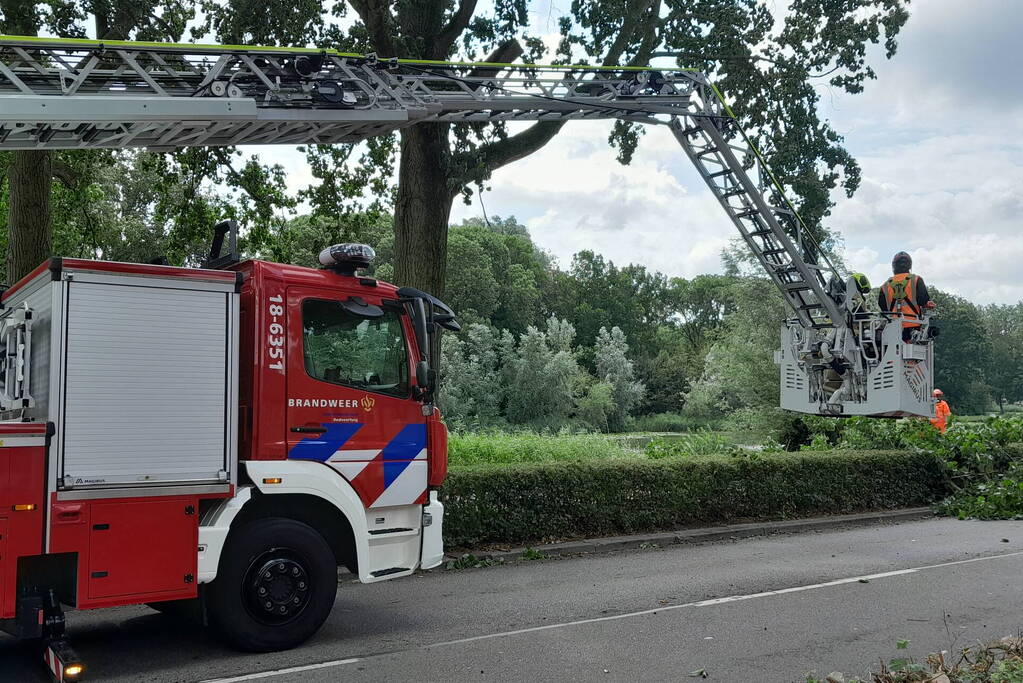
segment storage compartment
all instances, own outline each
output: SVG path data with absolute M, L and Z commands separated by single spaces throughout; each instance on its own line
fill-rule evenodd
M 194 502 L 181 499 L 152 499 L 129 502 L 92 504 L 91 508 L 88 595 L 90 600 L 131 595 L 149 595 L 161 593 L 194 592 L 197 555 L 198 516 Z
M 227 401 L 228 293 L 72 281 L 66 307 L 65 387 L 63 401 L 63 477 L 71 486 L 122 483 L 226 480 L 228 406 Z
M 26 369 L 26 378 L 12 372 L 0 373 L 0 395 L 6 420 L 53 421 L 56 431 L 49 451 L 58 490 L 224 484 L 232 484 L 236 451 L 238 307 L 237 274 L 230 272 L 65 259 L 46 264 L 4 296 L 3 314 L 15 322 L 27 313 L 30 320 L 7 335 L 10 345 L 28 339 L 16 362 Z

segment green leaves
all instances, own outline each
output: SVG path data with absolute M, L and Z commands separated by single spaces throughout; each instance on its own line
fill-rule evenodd
M 748 518 L 770 519 L 924 505 L 945 490 L 940 461 L 927 453 L 853 452 L 762 454 L 756 459 L 716 456 L 668 457 L 655 460 L 606 457 L 562 461 L 452 467 L 441 493 L 445 506 L 445 542 L 452 546 L 470 547 L 490 543 L 527 544 L 571 537 L 590 537 L 642 532 L 702 523 L 719 523 Z M 533 448 L 540 453 L 562 437 L 534 437 Z

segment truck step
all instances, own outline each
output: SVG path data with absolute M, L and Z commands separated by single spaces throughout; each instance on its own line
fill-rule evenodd
M 405 572 L 409 571 L 409 568 L 399 567 L 393 567 L 395 568 L 384 569 L 371 572 L 372 577 L 378 577 Z

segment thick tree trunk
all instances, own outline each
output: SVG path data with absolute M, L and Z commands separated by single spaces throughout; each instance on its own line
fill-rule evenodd
M 7 268 L 7 280 L 11 285 L 51 256 L 51 235 L 50 194 L 52 174 L 52 153 L 48 151 L 18 151 L 13 154 L 8 171 L 9 193 Z
M 8 283 L 13 284 L 51 255 L 51 218 L 50 201 L 52 152 L 47 151 L 14 151 L 12 155 L 7 175 L 9 184 L 8 239 L 6 259 Z M 0 0 L 0 11 L 3 15 L 2 30 L 7 33 L 22 35 L 37 35 L 39 18 L 34 3 L 28 0 Z
M 440 297 L 444 292 L 448 225 L 453 199 L 457 193 L 448 184 L 450 152 L 448 146 L 448 124 L 421 124 L 401 132 L 401 150 L 398 192 L 395 207 L 395 277 L 397 284 L 413 286 Z

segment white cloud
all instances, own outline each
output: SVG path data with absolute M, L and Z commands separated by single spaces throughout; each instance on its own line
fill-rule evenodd
M 620 265 L 638 263 L 670 275 L 691 276 L 720 269 L 720 252 L 732 235 L 729 222 L 710 193 L 695 184 L 692 191 L 680 182 L 673 168 L 682 152 L 667 130 L 650 130 L 644 141 L 644 151 L 628 166 L 620 166 L 606 141 L 611 124 L 604 122 L 570 123 L 554 143 L 522 161 L 497 171 L 490 184 L 494 189 L 483 197 L 489 215 L 515 215 L 529 227 L 534 240 L 567 267 L 573 254 L 584 249 L 594 250 Z M 455 206 L 454 219 L 481 214 L 478 202 L 471 207 Z

